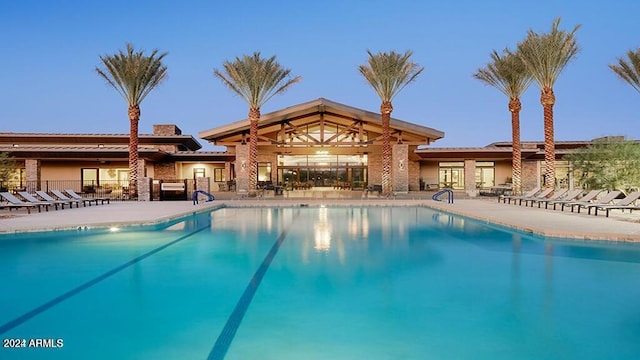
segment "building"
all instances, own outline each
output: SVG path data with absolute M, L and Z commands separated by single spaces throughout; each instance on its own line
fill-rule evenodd
M 315 100 L 261 115 L 258 133 L 258 184 L 279 186 L 288 190 L 307 188 L 363 189 L 381 184 L 382 156 L 381 114 L 320 98 Z M 69 188 L 86 193 L 108 194 L 116 198 L 126 198 L 128 185 L 128 134 L 68 134 L 0 133 L 0 152 L 8 152 L 16 162 L 16 172 L 5 187 L 33 191 L 41 189 Z M 159 198 L 162 183 L 184 183 L 188 193 L 198 188 L 205 191 L 248 191 L 248 151 L 249 119 L 242 120 L 201 132 L 198 137 L 215 145 L 227 147 L 225 152 L 200 152 L 201 145 L 192 135 L 183 135 L 176 125 L 153 125 L 153 134 L 140 134 L 139 156 L 140 196 L 142 200 Z M 450 188 L 474 195 L 486 189 L 510 182 L 512 149 L 509 142 L 499 142 L 476 148 L 439 148 L 430 146 L 445 135 L 442 131 L 393 118 L 390 123 L 393 153 L 392 182 L 394 192 L 399 193 L 429 189 Z M 543 142 L 522 142 L 523 171 L 523 190 L 541 185 L 544 154 Z M 556 142 L 558 186 L 571 187 L 573 182 L 568 164 L 561 159 L 568 151 L 589 145 L 590 141 Z

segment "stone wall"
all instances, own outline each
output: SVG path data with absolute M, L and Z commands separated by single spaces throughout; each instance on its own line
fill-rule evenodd
M 408 165 L 409 175 L 408 173 L 409 179 L 409 184 L 408 182 L 409 187 L 409 191 L 419 191 L 420 167 L 420 163 L 417 161 L 409 161 Z
M 368 178 L 367 180 L 368 186 L 375 185 L 382 185 L 382 158 L 381 154 L 374 154 L 368 153 Z
M 166 125 L 153 125 L 153 134 L 161 136 L 182 135 L 182 131 L 177 126 L 172 124 Z M 168 152 L 176 152 L 178 149 L 177 145 L 156 145 L 154 147 L 160 150 Z
M 409 174 L 408 145 L 404 144 L 394 144 L 392 148 L 392 179 L 393 191 L 396 193 L 407 193 L 409 190 Z
M 247 144 L 243 145 L 236 145 L 236 165 L 235 169 L 236 173 L 236 191 L 241 192 L 248 193 L 249 187 L 249 148 Z
M 525 192 L 529 191 L 533 189 L 537 186 L 540 186 L 539 179 L 539 161 L 522 161 L 522 191 Z
M 466 193 L 470 196 L 477 196 L 478 192 L 476 185 L 475 179 L 476 165 L 476 160 L 472 159 L 466 159 L 464 162 L 464 189 Z
M 35 188 L 40 186 L 41 178 L 41 171 L 40 164 L 41 164 L 40 160 L 32 159 L 25 159 L 25 165 L 26 179 L 28 188 L 25 190 L 31 193 L 35 192 L 36 190 L 40 190 L 39 188 Z
M 177 179 L 176 164 L 172 162 L 168 163 L 165 162 L 161 163 L 154 163 L 154 177 L 159 180 Z

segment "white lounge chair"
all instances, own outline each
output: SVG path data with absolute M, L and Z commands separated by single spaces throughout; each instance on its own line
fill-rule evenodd
M 13 208 L 25 208 L 30 215 L 31 208 L 37 207 L 39 212 L 41 212 L 41 205 L 37 204 L 28 203 L 23 201 L 16 197 L 12 194 L 8 192 L 1 192 L 0 195 L 7 203 L 2 205 L 2 207 L 6 207 L 10 210 Z
M 595 204 L 588 209 L 590 214 L 591 208 L 595 209 L 594 214 L 596 217 L 598 214 L 598 210 L 606 210 L 606 217 L 608 217 L 610 210 L 617 209 L 622 209 L 635 210 L 640 209 L 640 207 L 631 205 L 640 198 L 640 192 L 632 192 L 624 198 L 619 200 L 613 204 Z
M 59 203 L 53 202 L 45 201 L 38 199 L 28 192 L 24 191 L 18 191 L 17 193 L 27 202 L 29 203 L 38 204 L 46 207 L 47 211 L 49 207 L 53 205 L 57 211 L 58 207 Z
M 70 189 L 65 189 L 65 192 L 71 196 L 71 198 L 78 200 L 84 200 L 95 201 L 96 205 L 97 205 L 99 200 L 103 205 L 105 202 L 110 203 L 110 198 L 106 197 L 99 197 L 85 198 L 75 192 L 74 190 Z
M 73 199 L 66 200 L 58 199 L 53 198 L 53 197 L 46 192 L 41 190 L 39 190 L 35 192 L 39 197 L 46 201 L 53 202 L 57 202 L 62 204 L 63 208 L 64 208 L 64 204 L 68 204 L 72 209 L 74 203 L 75 205 L 76 203 L 76 207 L 80 207 L 79 206 L 80 201 Z
M 91 202 L 96 201 L 97 205 L 97 201 L 93 199 L 84 199 L 84 198 L 77 200 L 79 199 L 72 199 L 63 193 L 59 190 L 55 190 L 51 190 L 51 193 L 55 196 L 61 200 L 72 200 L 81 201 L 86 208 L 88 202 L 89 206 L 91 206 Z

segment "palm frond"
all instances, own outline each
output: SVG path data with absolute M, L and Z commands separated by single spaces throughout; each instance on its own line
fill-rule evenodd
M 367 64 L 359 65 L 359 70 L 362 75 L 378 95 L 383 102 L 390 102 L 405 86 L 414 81 L 425 68 L 409 60 L 413 53 L 410 51 L 400 54 L 394 51 L 374 54 L 369 50 L 367 50 L 369 57 Z
M 232 61 L 225 61 L 223 64 L 223 70 L 214 69 L 214 76 L 218 77 L 225 85 L 242 98 L 253 108 L 259 109 L 270 99 L 274 96 L 284 92 L 295 83 L 299 82 L 302 78 L 299 76 L 292 78 L 290 76 L 290 70 L 282 67 L 277 61 L 275 56 L 268 58 L 262 58 L 260 52 L 256 52 L 251 55 L 245 55 L 241 58 L 237 57 Z
M 472 76 L 486 84 L 496 88 L 510 98 L 519 98 L 529 86 L 533 80 L 527 71 L 526 67 L 519 56 L 508 49 L 504 49 L 501 56 L 495 49 L 491 54 L 491 58 L 492 62 L 488 63 L 484 68 L 481 68 Z
M 133 44 L 127 44 L 126 51 L 120 50 L 117 54 L 100 56 L 104 69 L 96 68 L 96 72 L 110 85 L 126 100 L 129 106 L 139 106 L 146 96 L 163 81 L 167 78 L 167 67 L 161 62 L 167 53 L 158 54 L 158 50 L 153 50 L 150 55 L 146 55 L 141 51 L 135 51 Z
M 614 71 L 620 78 L 632 86 L 636 91 L 640 92 L 640 47 L 634 52 L 633 50 L 629 50 L 627 54 L 628 61 L 623 58 L 622 57 L 618 58 L 618 65 L 612 64 L 609 65 L 610 69 Z
M 518 50 L 517 52 L 527 68 L 530 74 L 535 80 L 541 88 L 551 88 L 565 67 L 577 54 L 580 50 L 576 40 L 575 34 L 581 25 L 576 25 L 572 32 L 557 29 L 560 23 L 560 18 L 556 18 L 552 25 L 551 32 L 539 34 L 530 29 L 526 38 L 517 46 Z

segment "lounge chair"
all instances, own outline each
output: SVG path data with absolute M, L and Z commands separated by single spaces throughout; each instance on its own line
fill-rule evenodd
M 39 197 L 46 201 L 52 202 L 56 202 L 61 203 L 63 208 L 64 208 L 64 204 L 68 204 L 71 209 L 75 203 L 77 208 L 79 205 L 80 201 L 73 199 L 66 200 L 58 199 L 53 198 L 53 197 L 46 192 L 41 190 L 39 190 L 35 192 Z
M 526 206 L 530 203 L 532 208 L 534 203 L 538 203 L 540 208 L 540 203 L 549 200 L 558 200 L 562 198 L 568 191 L 568 189 L 558 189 L 553 191 L 553 193 L 547 196 L 543 196 L 535 197 L 528 199 L 524 199 L 525 203 L 525 207 Z
M 58 207 L 59 203 L 53 202 L 45 201 L 38 199 L 28 192 L 24 191 L 18 191 L 18 193 L 26 202 L 35 204 L 39 204 L 46 207 L 47 211 L 49 207 L 53 205 L 57 211 Z
M 2 207 L 7 207 L 11 210 L 13 208 L 25 208 L 30 215 L 31 208 L 37 207 L 39 212 L 41 212 L 41 204 L 34 204 L 25 202 L 14 196 L 14 195 L 7 192 L 1 192 L 0 195 L 4 200 L 8 202 L 8 204 L 3 204 Z
M 555 196 L 537 201 L 538 205 L 539 209 L 540 208 L 542 203 L 546 204 L 545 205 L 545 209 L 548 209 L 548 205 L 557 201 L 572 201 L 576 200 L 577 197 L 580 196 L 583 190 L 581 189 L 575 189 L 573 190 L 569 190 L 565 192 L 560 196 L 557 197 Z
M 549 188 L 540 192 L 533 196 L 523 196 L 517 197 L 513 199 L 515 204 L 516 200 L 518 201 L 518 205 L 522 205 L 522 202 L 525 201 L 525 205 L 529 200 L 534 199 L 540 199 L 548 197 L 554 190 L 553 188 Z
M 63 193 L 59 190 L 51 190 L 51 193 L 59 199 L 64 201 L 71 200 L 76 200 L 80 202 L 82 202 L 84 207 L 86 207 L 88 203 L 90 207 L 91 206 L 91 202 L 96 202 L 97 205 L 97 200 L 91 199 L 82 198 L 80 199 L 72 199 Z
M 582 208 L 588 209 L 595 205 L 605 205 L 610 203 L 622 193 L 619 191 L 615 190 L 609 192 L 604 196 L 600 199 L 599 199 L 594 202 L 577 202 L 567 203 L 566 206 L 571 206 L 571 210 L 573 213 L 574 208 L 578 208 L 578 214 Z
M 599 204 L 595 204 L 588 209 L 590 214 L 591 208 L 595 209 L 594 214 L 596 217 L 598 214 L 598 210 L 606 210 L 606 217 L 608 217 L 610 210 L 617 209 L 627 209 L 631 211 L 640 209 L 640 206 L 630 205 L 640 198 L 640 192 L 636 191 L 631 193 L 624 198 L 619 200 L 614 204 L 607 205 Z
M 536 187 L 523 195 L 503 195 L 498 197 L 498 202 L 500 202 L 500 200 L 504 200 L 501 202 L 506 203 L 510 203 L 513 198 L 514 202 L 519 198 L 528 197 L 532 197 L 538 193 L 539 193 L 541 189 L 540 187 Z
M 71 196 L 71 198 L 78 200 L 86 200 L 95 201 L 96 205 L 97 205 L 99 200 L 103 205 L 105 202 L 110 203 L 110 198 L 106 197 L 101 197 L 85 198 L 78 194 L 73 190 L 71 189 L 65 189 L 65 192 Z
M 579 203 L 590 202 L 598 196 L 602 191 L 601 189 L 596 189 L 590 191 L 585 195 L 577 199 L 567 199 L 551 201 L 546 205 L 553 204 L 553 210 L 556 210 L 556 205 L 561 205 L 561 210 L 563 211 L 565 206 L 569 204 L 578 202 Z

